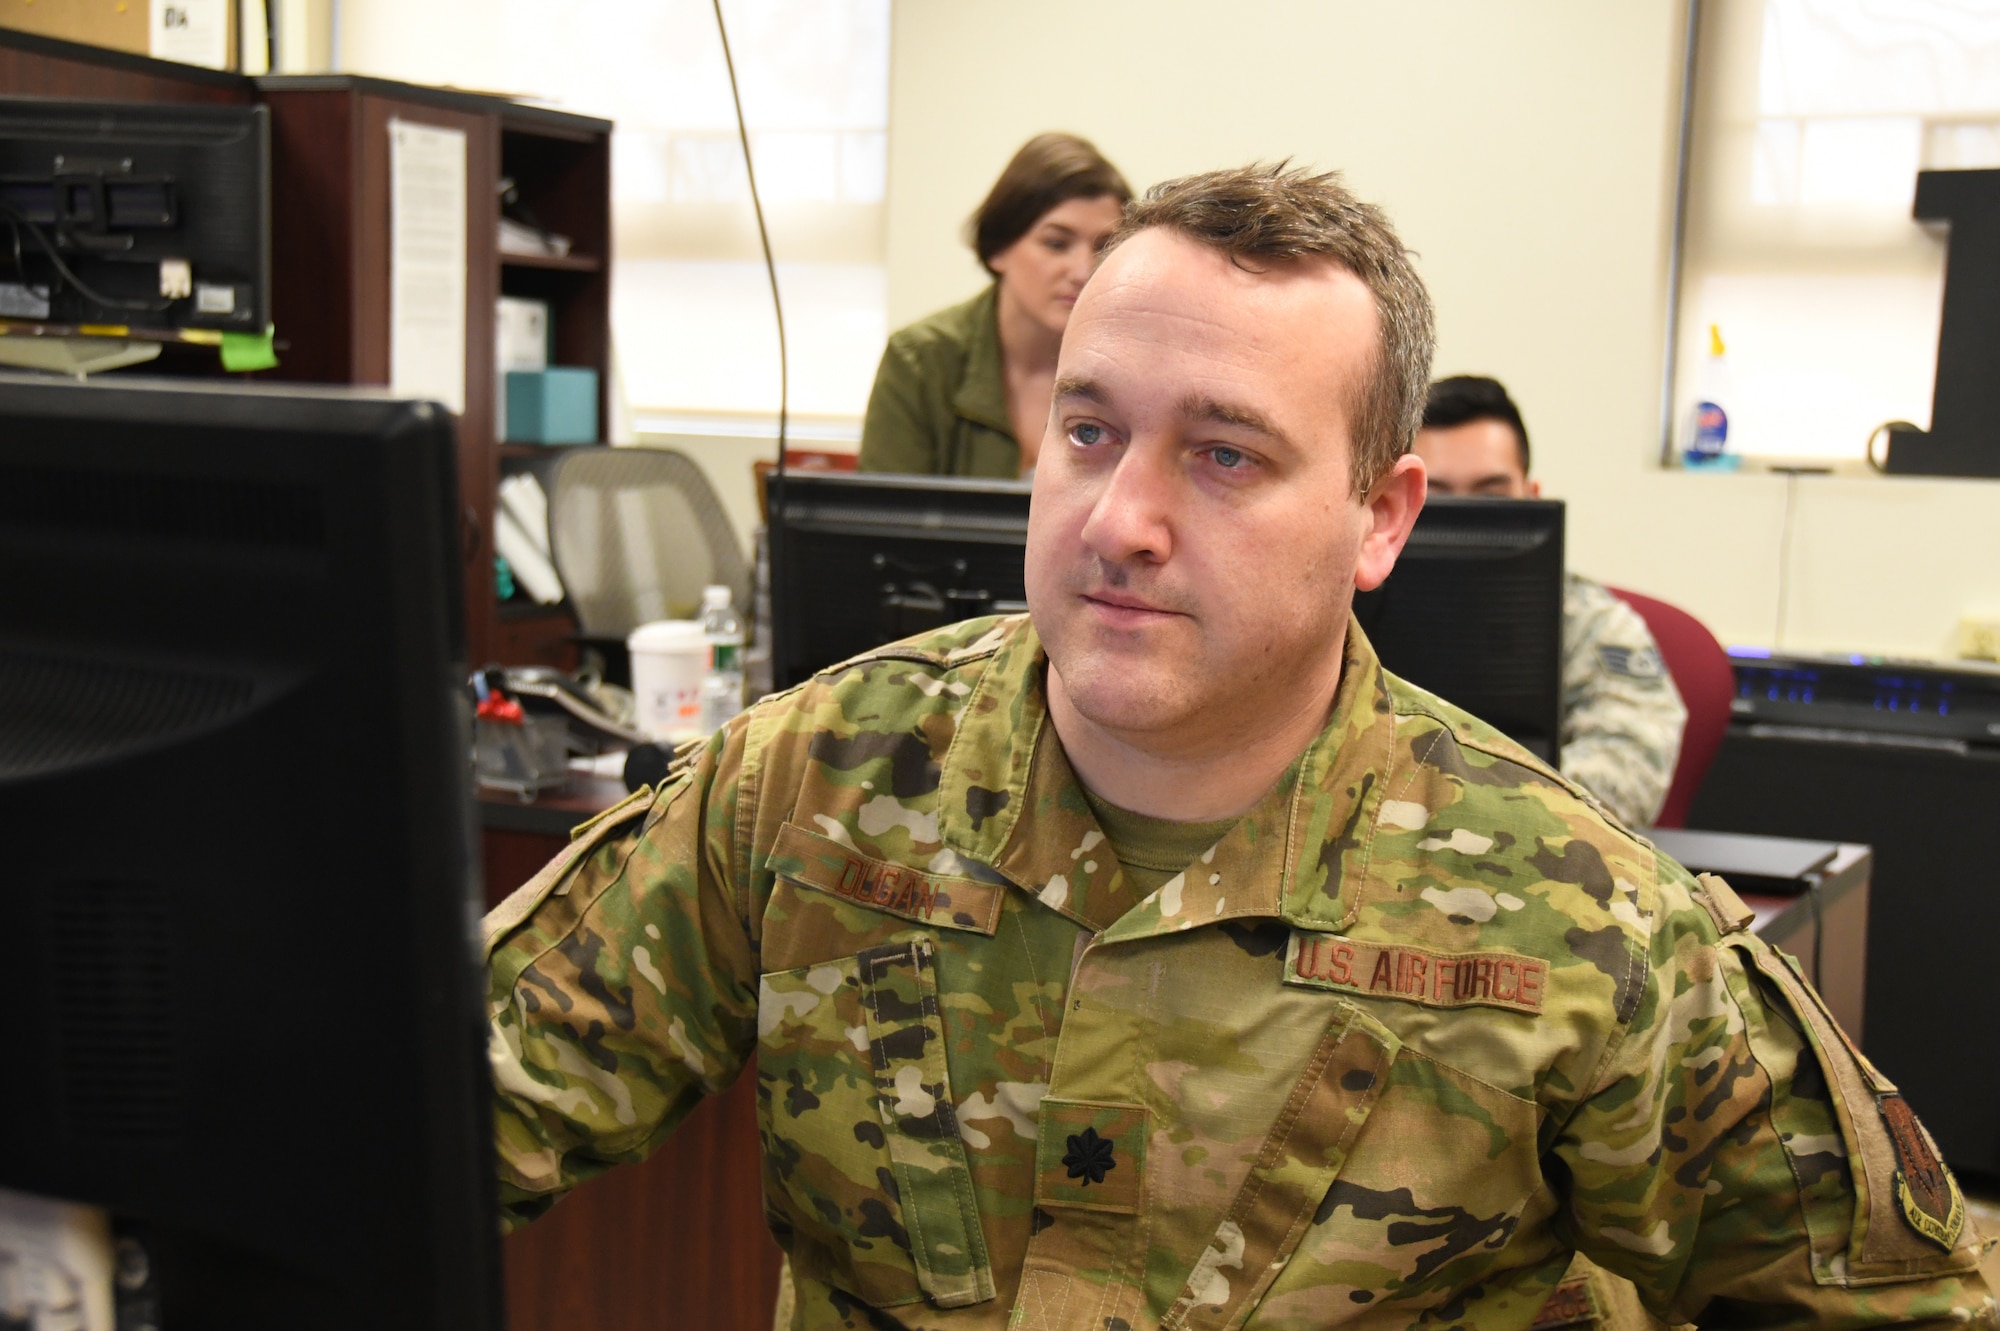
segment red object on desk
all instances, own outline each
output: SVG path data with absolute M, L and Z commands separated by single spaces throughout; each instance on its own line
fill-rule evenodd
M 488 696 L 479 702 L 476 709 L 476 718 L 506 724 L 520 725 L 524 723 L 525 714 L 521 706 L 513 700 L 496 693 Z

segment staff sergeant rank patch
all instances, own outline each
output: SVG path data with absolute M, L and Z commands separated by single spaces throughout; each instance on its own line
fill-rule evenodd
M 1543 1011 L 1548 969 L 1546 961 L 1506 951 L 1489 950 L 1467 953 L 1445 953 L 1417 947 L 1362 942 L 1338 936 L 1294 930 L 1288 944 L 1283 979 L 1287 984 L 1397 999 L 1433 1007 L 1489 1006 L 1536 1016 Z
M 1895 1197 L 1906 1222 L 1919 1234 L 1950 1252 L 1956 1245 L 1964 1225 L 1964 1202 L 1954 1178 L 1943 1164 L 1929 1136 L 1901 1094 L 1878 1095 L 1877 1104 L 1898 1160 L 1894 1181 Z
M 1602 645 L 1595 650 L 1602 666 L 1608 673 L 1633 679 L 1648 680 L 1662 678 L 1666 673 L 1663 661 L 1655 648 L 1634 648 L 1622 646 Z

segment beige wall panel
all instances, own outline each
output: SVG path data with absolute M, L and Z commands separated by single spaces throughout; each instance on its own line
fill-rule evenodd
M 1409 0 L 1392 6 L 1353 0 L 1089 0 L 898 0 L 894 7 L 888 215 L 888 299 L 892 327 L 972 292 L 983 279 L 958 232 L 1013 148 L 1034 132 L 1061 127 L 1089 135 L 1139 185 L 1182 172 L 1282 155 L 1344 170 L 1362 195 L 1384 204 L 1413 248 L 1439 307 L 1439 372 L 1488 372 L 1506 381 L 1524 408 L 1546 490 L 1571 502 L 1573 566 L 1687 606 L 1728 642 L 1770 644 L 1775 636 L 1784 478 L 1692 476 L 1657 469 L 1660 382 L 1684 12 L 1677 0 L 1483 0 Z M 1961 607 L 2000 604 L 2000 484 L 1831 478 L 1798 482 L 1786 643 L 1801 648 L 1935 654 L 1948 648 Z

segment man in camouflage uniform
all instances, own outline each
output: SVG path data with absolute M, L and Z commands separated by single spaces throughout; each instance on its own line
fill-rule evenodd
M 1669 1318 L 1836 1326 L 1994 1318 L 1956 1188 L 1892 1088 L 1849 1047 L 1790 964 L 1761 945 L 1725 884 L 1700 882 L 1597 814 L 1568 781 L 1474 719 L 1383 672 L 1347 612 L 1353 590 L 1386 577 L 1423 500 L 1423 464 L 1405 454 L 1428 378 L 1429 302 L 1387 222 L 1328 178 L 1256 168 L 1168 182 L 1135 207 L 1068 327 L 1029 527 L 1029 616 L 972 622 L 861 657 L 754 708 L 690 754 L 663 786 L 607 813 L 487 921 L 503 1208 L 517 1224 L 603 1168 L 644 1157 L 694 1105 L 756 1061 L 767 1215 L 796 1275 L 795 1327 L 1063 1328 L 1531 1325 L 1579 1249 L 1629 1278 Z
M 1560 768 L 1630 826 L 1650 825 L 1665 802 L 1680 747 L 1687 712 L 1642 618 L 1625 602 L 1596 581 L 1571 572 L 1565 581 Z M 1539 482 L 1530 477 L 1530 445 L 1519 411 L 1498 380 L 1461 374 L 1432 384 L 1413 450 L 1425 463 L 1430 493 L 1528 499 L 1540 495 Z

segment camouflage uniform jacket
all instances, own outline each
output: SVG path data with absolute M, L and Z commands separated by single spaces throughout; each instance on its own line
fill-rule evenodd
M 1992 1316 L 1970 1227 L 1952 1225 L 1949 1175 L 1921 1175 L 1939 1239 L 1921 1238 L 1891 1199 L 1895 1164 L 1924 1165 L 1921 1141 L 1896 1156 L 1876 1104 L 1894 1090 L 1851 1052 L 1792 969 L 1743 929 L 1749 912 L 1596 815 L 1565 781 L 1477 721 L 1383 672 L 1356 627 L 1329 725 L 1270 793 L 1186 872 L 1140 900 L 1095 825 L 1045 711 L 1040 641 L 1024 618 L 978 621 L 864 656 L 733 720 L 656 793 L 614 809 L 486 920 L 503 1207 L 516 1224 L 611 1163 L 637 1160 L 755 1058 L 768 1218 L 798 1282 L 797 1327 L 1031 1328 L 1528 1326 L 1580 1246 L 1678 1320 L 1740 1302 L 1743 1321 L 1831 1326 Z
M 1631 607 L 1603 585 L 1573 573 L 1566 578 L 1564 594 L 1561 743 L 1561 772 L 1594 794 L 1614 814 L 1631 826 L 1647 826 L 1657 817 L 1665 801 L 1679 753 L 1687 712 L 1644 621 Z

